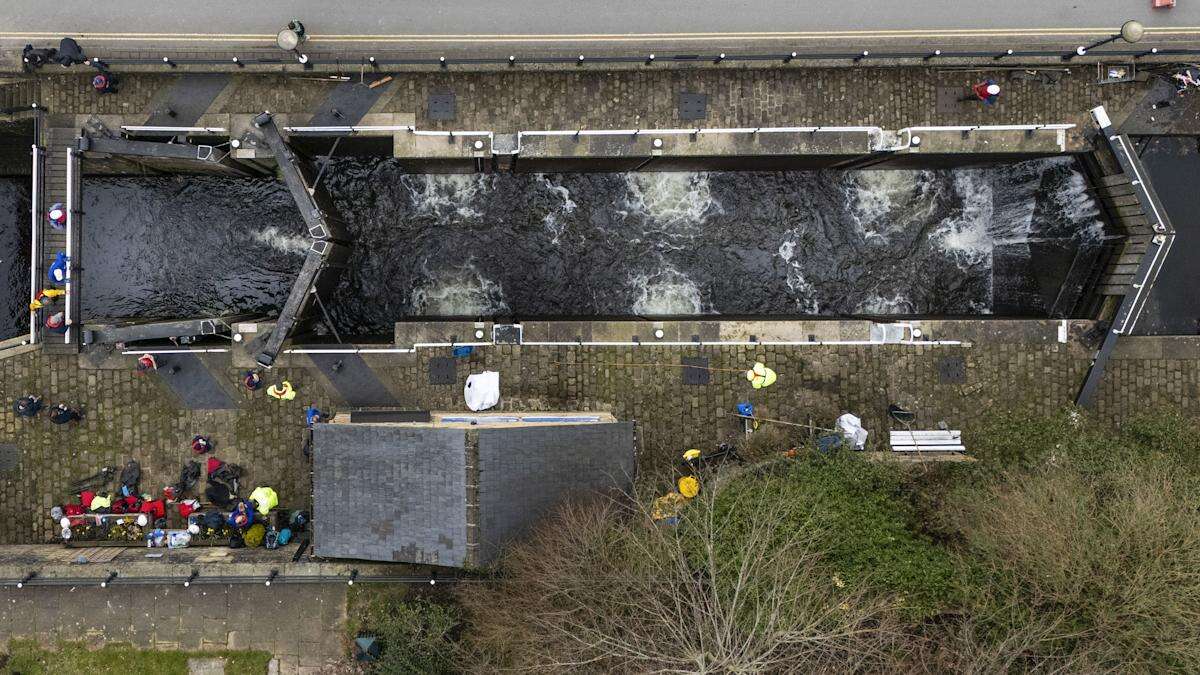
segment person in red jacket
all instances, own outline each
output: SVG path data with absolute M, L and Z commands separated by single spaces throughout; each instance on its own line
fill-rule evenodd
M 999 84 L 991 78 L 977 83 L 972 86 L 972 91 L 973 95 L 962 100 L 977 100 L 982 102 L 986 105 L 990 105 L 995 103 L 999 96 L 1001 91 Z

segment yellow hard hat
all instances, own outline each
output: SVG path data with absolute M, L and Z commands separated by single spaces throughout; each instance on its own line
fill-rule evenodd
M 699 494 L 700 488 L 700 482 L 693 476 L 683 476 L 678 481 L 678 487 L 679 493 L 688 498 L 693 498 Z
M 698 459 L 701 455 L 701 451 L 697 449 L 688 449 L 683 455 L 684 460 L 689 462 Z

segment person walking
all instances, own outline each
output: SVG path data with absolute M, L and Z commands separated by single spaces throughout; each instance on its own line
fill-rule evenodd
M 82 421 L 85 415 L 81 412 L 71 408 L 64 403 L 61 403 L 50 410 L 49 416 L 52 423 L 59 425 L 67 424 L 73 421 Z
M 117 82 L 116 76 L 102 68 L 99 73 L 92 78 L 92 86 L 98 95 L 111 94 L 116 94 L 118 91 L 116 86 Z
M 43 403 L 41 397 L 30 394 L 16 400 L 13 405 L 14 412 L 17 416 L 27 418 L 32 418 L 36 417 L 43 407 Z
M 324 421 L 326 415 L 313 404 L 310 404 L 305 411 L 306 427 L 310 429 L 316 424 Z
M 60 311 L 47 317 L 44 322 L 44 326 L 48 332 L 61 335 L 66 333 L 68 329 L 68 325 L 66 321 L 64 312 Z
M 199 455 L 209 452 L 213 446 L 210 439 L 205 436 L 197 434 L 193 438 L 191 442 L 191 447 L 194 454 Z
M 138 374 L 144 374 L 149 371 L 158 369 L 156 358 L 152 354 L 144 353 L 137 360 L 135 368 Z
M 990 79 L 986 79 L 971 86 L 972 95 L 963 98 L 962 101 L 979 101 L 987 105 L 991 105 L 995 103 L 1001 93 L 1001 89 L 998 83 L 994 80 Z
M 261 376 L 257 370 L 250 370 L 245 373 L 243 380 L 243 383 L 247 390 L 253 392 L 259 390 L 263 385 L 263 381 Z
M 62 203 L 54 203 L 51 207 L 48 213 L 48 217 L 51 227 L 56 230 L 61 230 L 65 228 L 66 222 L 66 209 Z

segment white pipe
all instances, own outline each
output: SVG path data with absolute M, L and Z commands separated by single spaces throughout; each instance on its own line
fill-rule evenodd
M 71 340 L 72 321 L 71 300 L 74 285 L 73 272 L 75 265 L 72 243 L 75 207 L 74 182 L 75 164 L 74 150 L 69 147 L 66 151 L 67 155 L 66 179 L 67 185 L 66 206 L 66 251 L 67 263 L 64 282 L 65 288 L 64 300 L 65 308 L 65 323 L 64 344 L 69 344 Z
M 184 127 L 162 126 L 147 126 L 123 125 L 121 127 L 122 131 L 145 132 L 166 132 L 189 133 L 211 133 L 226 132 L 227 128 L 215 127 Z
M 169 349 L 147 350 L 123 350 L 122 355 L 161 354 L 175 354 L 198 353 L 226 353 L 230 351 L 228 348 L 198 348 L 196 349 Z
M 30 272 L 31 277 L 30 292 L 30 303 L 34 303 L 39 287 L 38 272 L 41 261 L 40 238 L 40 229 L 44 200 L 39 198 L 42 187 L 40 179 L 41 163 L 41 150 L 36 144 L 32 146 L 32 184 Z M 29 311 L 29 344 L 37 344 L 37 312 Z

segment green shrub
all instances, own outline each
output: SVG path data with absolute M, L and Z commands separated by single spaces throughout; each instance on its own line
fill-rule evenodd
M 728 484 L 717 497 L 715 508 L 719 519 L 746 527 L 757 515 L 744 505 L 760 497 L 785 509 L 784 528 L 812 528 L 821 533 L 818 545 L 824 562 L 840 582 L 863 588 L 868 592 L 890 596 L 904 605 L 913 616 L 926 616 L 954 603 L 954 567 L 950 556 L 919 531 L 915 510 L 904 493 L 902 473 L 896 466 L 866 461 L 856 454 L 842 452 L 827 456 L 812 453 L 792 462 L 780 464 L 768 474 L 741 478 Z M 724 541 L 731 548 L 741 545 L 735 535 Z
M 403 586 L 354 586 L 348 601 L 347 635 L 351 643 L 360 635 L 371 635 L 378 639 L 382 649 L 379 660 L 366 665 L 371 672 L 395 674 L 453 673 L 457 635 L 461 621 L 459 609 L 444 598 L 427 594 L 415 595 Z

